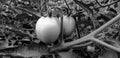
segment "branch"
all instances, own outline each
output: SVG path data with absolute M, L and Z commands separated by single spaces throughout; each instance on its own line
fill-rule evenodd
M 76 18 L 75 17 L 76 29 L 76 30 L 78 38 L 80 38 L 80 34 L 79 29 Z
M 93 43 L 91 40 L 90 42 L 88 42 L 84 44 L 76 45 L 71 48 L 73 48 L 85 46 L 89 45 Z
M 91 37 L 92 39 L 94 35 L 95 35 L 109 26 L 120 19 L 120 14 L 118 14 L 118 15 L 108 22 L 93 32 L 89 34 L 88 35 L 81 38 L 73 41 L 71 42 L 63 43 L 62 45 L 55 47 L 51 48 L 50 52 L 51 51 L 54 51 L 64 49 L 75 45 L 86 41 L 91 40 Z M 98 43 L 99 43 L 99 42 L 98 41 Z

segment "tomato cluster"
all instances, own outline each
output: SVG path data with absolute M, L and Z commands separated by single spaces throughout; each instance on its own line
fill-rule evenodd
M 43 17 L 39 18 L 36 24 L 36 29 L 35 27 L 37 37 L 39 40 L 45 43 L 52 43 L 56 41 L 59 36 L 61 32 L 61 18 L 53 17 Z M 62 16 L 63 18 L 63 26 L 64 36 L 70 36 L 73 32 L 75 28 L 75 20 L 70 16 L 64 15 Z

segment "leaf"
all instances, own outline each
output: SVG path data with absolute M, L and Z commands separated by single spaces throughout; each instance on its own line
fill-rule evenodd
M 62 52 L 58 53 L 61 58 L 83 58 L 77 55 L 71 50 L 67 51 L 69 52 Z
M 104 54 L 98 57 L 99 58 L 118 58 L 118 56 L 116 52 L 111 50 L 107 50 Z
M 37 56 L 41 56 L 45 54 L 48 54 L 48 47 L 42 43 L 38 44 L 39 43 L 32 43 L 30 44 L 22 45 L 15 47 L 8 48 L 0 50 L 0 55 L 6 55 L 17 56 L 28 57 L 32 57 L 35 56 L 33 57 Z

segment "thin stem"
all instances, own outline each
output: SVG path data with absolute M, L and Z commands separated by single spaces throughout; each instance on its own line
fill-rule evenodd
M 75 19 L 76 26 L 76 30 L 78 38 L 80 38 L 80 34 L 79 27 L 78 26 L 76 17 L 74 17 Z
M 88 42 L 84 44 L 76 45 L 71 48 L 73 48 L 85 46 L 89 45 L 93 43 L 91 40 L 90 42 Z
M 64 33 L 63 26 L 63 17 L 61 17 L 61 38 L 63 42 Z

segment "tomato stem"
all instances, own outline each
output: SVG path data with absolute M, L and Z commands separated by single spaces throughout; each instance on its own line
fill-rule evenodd
M 61 16 L 61 38 L 62 40 L 60 41 L 63 41 L 64 34 L 63 25 L 63 16 Z
M 120 14 L 117 15 L 117 16 L 102 26 L 93 32 L 89 34 L 88 35 L 81 38 L 73 41 L 71 42 L 64 43 L 63 45 L 56 47 L 54 47 L 50 50 L 52 51 L 64 49 L 70 47 L 71 47 L 77 44 L 90 40 L 94 41 L 102 45 L 110 48 L 116 51 L 120 52 L 120 48 L 115 47 L 106 43 L 94 38 L 95 35 L 109 26 L 120 19 Z

